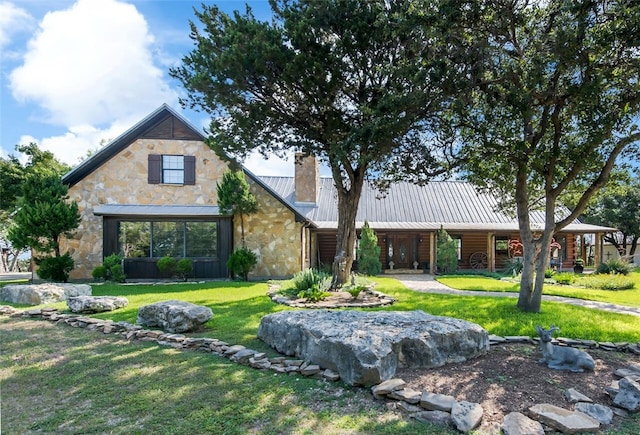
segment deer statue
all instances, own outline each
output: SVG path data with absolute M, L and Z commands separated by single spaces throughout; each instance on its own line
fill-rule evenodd
M 538 325 L 535 329 L 540 337 L 540 346 L 542 351 L 543 357 L 539 362 L 546 363 L 549 368 L 557 370 L 569 370 L 573 372 L 594 371 L 595 363 L 592 357 L 587 353 L 581 350 L 569 347 L 563 347 L 551 344 L 553 332 L 561 329 L 553 325 L 547 330 Z

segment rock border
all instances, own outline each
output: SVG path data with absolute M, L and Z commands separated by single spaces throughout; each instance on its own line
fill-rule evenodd
M 216 354 L 237 363 L 261 370 L 270 370 L 276 373 L 296 375 L 333 382 L 340 380 L 339 374 L 308 361 L 287 358 L 283 356 L 269 358 L 265 353 L 250 349 L 242 345 L 235 345 L 213 338 L 191 338 L 181 334 L 169 333 L 159 330 L 148 330 L 139 325 L 109 320 L 102 320 L 76 314 L 60 313 L 57 309 L 49 308 L 19 310 L 9 306 L 0 306 L 0 315 L 40 319 L 79 328 L 123 336 L 129 340 L 153 342 L 179 350 L 194 350 Z M 379 400 L 388 400 L 387 407 L 392 410 L 401 411 L 416 420 L 451 426 L 464 433 L 470 432 L 481 424 L 483 413 L 482 405 L 458 400 L 451 396 L 412 389 L 402 379 L 394 378 L 371 387 L 372 396 Z M 501 427 L 505 434 L 528 433 L 544 435 L 544 425 L 566 433 L 574 433 L 570 427 L 565 427 L 566 421 L 589 422 L 593 425 L 586 429 L 581 425 L 580 431 L 597 432 L 600 426 L 608 423 L 597 419 L 605 407 L 616 415 L 626 417 L 630 413 L 622 408 L 610 408 L 602 406 L 591 415 L 584 412 L 592 400 L 576 391 L 568 391 L 567 400 L 575 406 L 574 411 L 553 407 L 552 413 L 561 414 L 557 426 L 549 415 L 548 409 L 552 405 L 542 404 L 534 405 L 529 410 L 529 416 L 519 413 L 506 414 Z M 558 345 L 592 349 L 597 348 L 607 351 L 628 352 L 640 355 L 640 343 L 600 343 L 590 340 L 574 340 L 566 338 L 556 338 Z M 490 335 L 490 345 L 523 343 L 535 345 L 540 339 L 523 336 L 501 337 Z M 629 380 L 636 383 L 640 381 L 640 367 L 633 366 L 616 370 L 613 375 L 617 378 Z M 619 381 L 615 380 L 605 393 L 613 397 L 618 394 Z

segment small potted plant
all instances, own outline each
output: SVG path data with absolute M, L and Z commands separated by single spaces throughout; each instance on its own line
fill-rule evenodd
M 574 269 L 573 267 L 574 273 L 583 273 L 584 267 L 584 260 L 581 258 L 576 258 L 574 262 Z

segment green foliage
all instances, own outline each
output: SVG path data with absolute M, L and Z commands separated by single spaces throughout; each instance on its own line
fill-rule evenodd
M 630 290 L 635 288 L 635 284 L 634 280 L 624 275 L 618 274 L 591 274 L 593 275 L 586 276 L 580 281 L 580 285 L 588 288 L 608 290 Z
M 50 175 L 45 177 L 29 176 L 23 185 L 23 192 L 24 196 L 19 202 L 19 207 L 14 216 L 14 225 L 10 228 L 8 236 L 14 246 L 22 248 L 29 247 L 44 253 L 54 251 L 56 256 L 60 256 L 60 249 L 59 244 L 61 236 L 69 236 L 78 227 L 80 220 L 77 202 L 68 202 L 68 187 L 62 184 L 60 177 L 56 175 Z
M 554 280 L 559 284 L 568 285 L 575 283 L 576 277 L 573 273 L 566 272 L 562 272 L 564 273 L 560 273 L 553 275 Z
M 640 67 L 640 28 L 636 19 L 640 14 L 640 3 L 607 1 L 571 2 L 552 0 L 541 2 L 493 2 L 491 7 L 483 8 L 475 21 L 471 23 L 470 34 L 478 43 L 469 54 L 469 59 L 479 59 L 476 92 L 471 94 L 472 103 L 454 106 L 453 123 L 463 126 L 459 139 L 468 158 L 464 173 L 469 181 L 500 196 L 502 207 L 522 217 L 535 209 L 554 217 L 560 195 L 571 190 L 578 192 L 571 213 L 554 222 L 548 220 L 543 231 L 546 240 L 580 216 L 589 200 L 606 182 L 615 162 L 628 151 L 631 156 L 636 151 L 640 133 L 637 129 L 637 117 L 640 112 L 640 89 L 637 85 L 637 72 Z M 541 273 L 545 264 L 526 261 L 522 276 L 521 295 L 518 305 L 521 309 L 536 312 L 541 308 L 532 296 L 542 294 L 542 280 L 533 285 L 534 267 Z M 534 238 L 527 236 L 523 242 L 525 254 L 532 255 L 538 247 Z M 528 220 L 521 220 L 520 234 L 529 235 L 534 231 Z M 501 42 L 494 44 L 482 43 L 488 40 Z
M 188 258 L 182 258 L 177 262 L 176 267 L 176 273 L 185 281 L 187 281 L 188 277 L 193 271 L 193 261 Z
M 298 297 L 305 299 L 309 302 L 318 302 L 328 297 L 331 293 L 321 290 L 319 284 L 313 284 L 311 287 L 298 293 Z
M 627 275 L 633 271 L 633 266 L 627 262 L 621 259 L 613 259 L 602 263 L 597 267 L 596 272 L 598 274 L 616 274 Z
M 545 278 L 552 278 L 554 276 L 555 272 L 555 270 L 551 269 L 545 269 Z
M 367 275 L 376 275 L 380 273 L 382 269 L 382 265 L 379 259 L 381 250 L 379 246 L 377 237 L 374 231 L 370 227 L 366 220 L 362 228 L 359 246 L 357 251 L 358 271 Z
M 158 268 L 161 272 L 169 274 L 173 274 L 176 268 L 176 260 L 172 257 L 168 256 L 164 256 L 158 260 L 156 264 Z
M 218 200 L 218 204 L 221 213 L 239 216 L 241 221 L 242 241 L 243 247 L 245 242 L 244 231 L 244 215 L 250 215 L 256 213 L 258 210 L 257 200 L 250 190 L 244 174 L 241 170 L 236 171 L 226 170 L 223 174 L 222 182 L 216 185 Z
M 372 173 L 381 185 L 405 177 L 423 182 L 442 170 L 439 158 L 443 153 L 434 150 L 434 146 L 449 147 L 448 141 L 424 141 L 425 134 L 439 126 L 448 130 L 450 123 L 428 123 L 452 92 L 467 85 L 473 64 L 462 62 L 461 50 L 451 50 L 452 38 L 459 49 L 469 38 L 453 36 L 465 27 L 454 21 L 468 13 L 465 7 L 452 14 L 443 14 L 436 1 L 416 7 L 412 2 L 309 0 L 297 1 L 273 0 L 273 20 L 258 20 L 250 11 L 228 15 L 215 6 L 204 5 L 196 13 L 199 23 L 191 27 L 195 48 L 182 59 L 182 65 L 170 69 L 170 75 L 180 81 L 188 93 L 182 103 L 211 114 L 209 145 L 222 157 L 241 158 L 253 151 L 277 155 L 292 149 L 318 157 L 331 167 L 339 203 L 337 252 L 353 253 L 353 238 L 344 235 L 355 233 L 355 218 L 364 181 Z M 352 259 L 349 253 L 346 269 L 334 268 L 336 286 L 347 281 Z
M 458 261 L 457 244 L 442 227 L 437 234 L 437 265 L 439 273 L 450 273 L 456 271 L 458 267 Z
M 36 258 L 35 261 L 39 267 L 37 272 L 39 277 L 45 280 L 51 280 L 55 282 L 68 282 L 69 274 L 74 266 L 74 261 L 68 253 L 63 254 L 65 255 L 57 256 L 49 256 Z
M 112 254 L 104 258 L 103 265 L 95 267 L 92 273 L 93 279 L 104 279 L 107 281 L 120 282 L 124 282 L 126 278 L 122 266 L 122 256 L 116 254 Z
M 104 265 L 100 265 L 100 266 L 95 267 L 92 272 L 92 277 L 97 280 L 100 279 L 106 279 L 107 273 L 107 269 Z
M 510 276 L 517 276 L 522 272 L 523 268 L 523 262 L 521 257 L 514 257 L 508 259 L 505 264 L 504 274 Z
M 292 280 L 294 288 L 298 291 L 305 291 L 311 288 L 315 285 L 319 286 L 321 291 L 326 291 L 330 287 L 325 287 L 327 278 L 331 278 L 331 275 L 325 272 L 310 268 L 309 268 L 295 274 Z
M 227 262 L 227 267 L 232 277 L 239 276 L 245 281 L 248 281 L 248 273 L 254 268 L 257 263 L 257 257 L 254 252 L 245 247 L 241 247 L 233 251 Z
M 492 278 L 499 279 L 503 277 L 504 275 L 500 273 L 496 272 L 492 272 L 487 270 L 465 269 L 459 269 L 449 273 L 446 275 L 453 276 L 479 276 Z

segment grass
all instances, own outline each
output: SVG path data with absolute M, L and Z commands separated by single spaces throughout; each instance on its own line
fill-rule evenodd
M 0 356 L 0 378 L 3 396 L 12 398 L 2 401 L 2 433 L 229 433 L 417 433 L 445 433 L 442 427 L 406 420 L 386 411 L 380 402 L 369 401 L 370 394 L 365 390 L 303 378 L 258 371 L 234 364 L 216 356 L 194 352 L 182 352 L 148 343 L 131 343 L 112 336 L 40 322 L 0 318 L 2 349 Z M 562 336 L 615 342 L 640 340 L 640 318 L 543 301 L 541 313 L 522 313 L 516 308 L 515 299 L 477 296 L 457 296 L 420 293 L 409 290 L 394 278 L 376 277 L 377 289 L 396 298 L 398 303 L 377 310 L 422 310 L 432 314 L 462 318 L 479 324 L 491 333 L 499 335 L 535 335 L 535 325 L 559 325 Z M 272 303 L 266 295 L 267 283 L 210 282 L 166 285 L 101 285 L 93 287 L 93 295 L 125 296 L 129 301 L 127 308 L 94 316 L 135 323 L 139 306 L 161 300 L 178 299 L 210 307 L 215 315 L 196 336 L 207 336 L 269 352 L 274 352 L 255 337 L 262 316 L 289 308 Z M 488 290 L 494 283 L 506 289 L 516 284 L 492 279 L 462 277 L 471 286 Z M 639 433 L 640 421 L 631 420 L 629 433 Z M 66 310 L 66 303 L 57 303 L 56 308 Z
M 183 352 L 149 343 L 133 343 L 95 332 L 54 325 L 48 322 L 17 320 L 2 318 L 0 324 L 4 348 L 0 357 L 0 379 L 2 383 L 2 434 L 34 433 L 193 434 L 236 434 L 257 433 L 266 434 L 363 433 L 382 434 L 443 433 L 443 428 L 407 420 L 386 410 L 382 402 L 374 401 L 366 390 L 304 378 L 258 371 L 232 363 L 222 357 L 196 352 Z
M 620 290 L 616 291 L 608 290 L 588 289 L 583 287 L 549 284 L 545 284 L 543 294 L 568 297 L 616 304 L 634 307 L 640 307 L 640 271 L 636 271 L 628 275 L 635 283 L 635 288 L 630 290 Z M 476 291 L 519 292 L 519 282 L 499 280 L 487 277 L 471 276 L 456 276 L 452 275 L 438 277 L 438 281 L 454 289 Z

